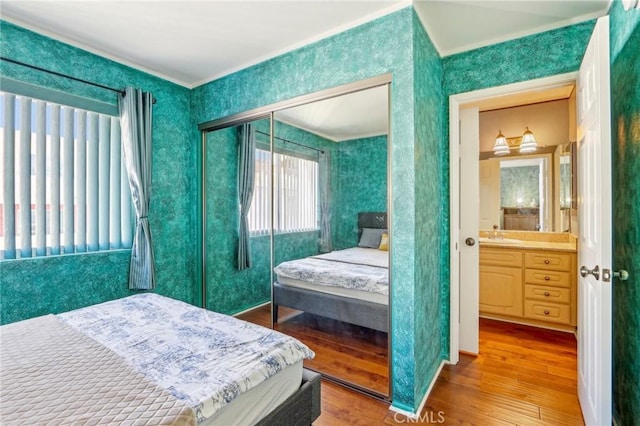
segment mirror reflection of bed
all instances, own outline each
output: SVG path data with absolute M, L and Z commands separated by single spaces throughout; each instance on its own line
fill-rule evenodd
M 389 320 L 388 297 L 389 284 L 388 263 L 388 226 L 386 213 L 365 212 L 358 214 L 358 244 L 354 247 L 280 263 L 275 267 L 276 279 L 274 283 L 272 308 L 274 328 L 299 339 L 312 346 L 316 353 L 316 358 L 307 362 L 307 367 L 339 379 L 348 381 L 385 396 L 388 391 L 388 332 Z
M 388 86 L 384 85 L 280 111 L 274 114 L 274 150 L 286 153 L 300 153 L 318 161 L 317 188 L 317 227 L 310 232 L 294 233 L 281 232 L 279 223 L 274 230 L 274 273 L 272 314 L 275 328 L 308 344 L 317 355 L 304 365 L 325 375 L 384 397 L 389 397 L 388 316 L 389 285 L 388 262 L 387 181 Z M 277 212 L 300 211 L 296 199 L 280 193 L 274 200 Z M 280 172 L 279 182 L 286 182 L 287 169 L 276 163 L 276 175 Z M 385 242 L 385 250 L 379 250 L 384 234 Z

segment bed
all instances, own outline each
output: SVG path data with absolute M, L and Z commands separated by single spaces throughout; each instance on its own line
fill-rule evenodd
M 388 252 L 372 248 L 352 248 L 280 263 L 274 270 L 276 277 L 273 288 L 273 322 L 277 324 L 279 305 L 388 333 L 389 327 L 389 319 L 388 296 L 389 284 Z M 371 229 L 384 230 L 388 229 L 386 213 L 376 212 L 364 212 L 358 214 L 359 240 L 363 231 Z
M 9 425 L 30 424 L 241 425 L 310 425 L 320 413 L 320 380 L 318 375 L 302 368 L 303 359 L 313 358 L 313 352 L 297 340 L 272 330 L 151 293 L 144 293 L 56 315 L 48 315 L 0 327 L 0 372 L 2 379 L 0 394 L 0 423 Z

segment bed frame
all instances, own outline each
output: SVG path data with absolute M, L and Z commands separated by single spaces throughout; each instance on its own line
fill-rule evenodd
M 298 426 L 308 426 L 319 417 L 321 410 L 321 375 L 306 369 L 303 369 L 302 383 L 300 388 L 286 400 L 265 417 L 258 422 L 255 426 L 279 426 L 283 425 Z
M 283 285 L 274 281 L 273 290 L 273 321 L 275 325 L 278 321 L 278 306 L 284 306 L 321 316 L 389 333 L 389 310 L 387 305 L 305 289 Z M 386 212 L 365 212 L 358 214 L 358 237 L 360 237 L 363 228 L 388 229 L 387 216 Z

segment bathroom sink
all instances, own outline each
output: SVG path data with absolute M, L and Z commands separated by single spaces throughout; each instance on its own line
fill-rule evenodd
M 522 242 L 521 240 L 515 239 L 503 238 L 505 239 L 493 239 L 486 237 L 480 237 L 479 240 L 480 243 L 502 244 L 508 245 L 512 245 L 521 244 Z

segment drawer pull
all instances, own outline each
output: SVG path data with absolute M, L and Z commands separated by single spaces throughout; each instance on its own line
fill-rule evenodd
M 549 297 L 550 295 L 551 294 L 547 291 L 545 291 L 544 294 L 545 297 Z
M 551 314 L 550 313 L 549 310 L 544 310 L 544 314 L 547 315 Z
M 550 279 L 550 277 L 549 276 L 545 276 L 544 279 L 545 281 L 549 281 Z
M 549 264 L 550 262 L 550 260 L 549 259 L 545 259 L 544 262 L 545 264 Z

